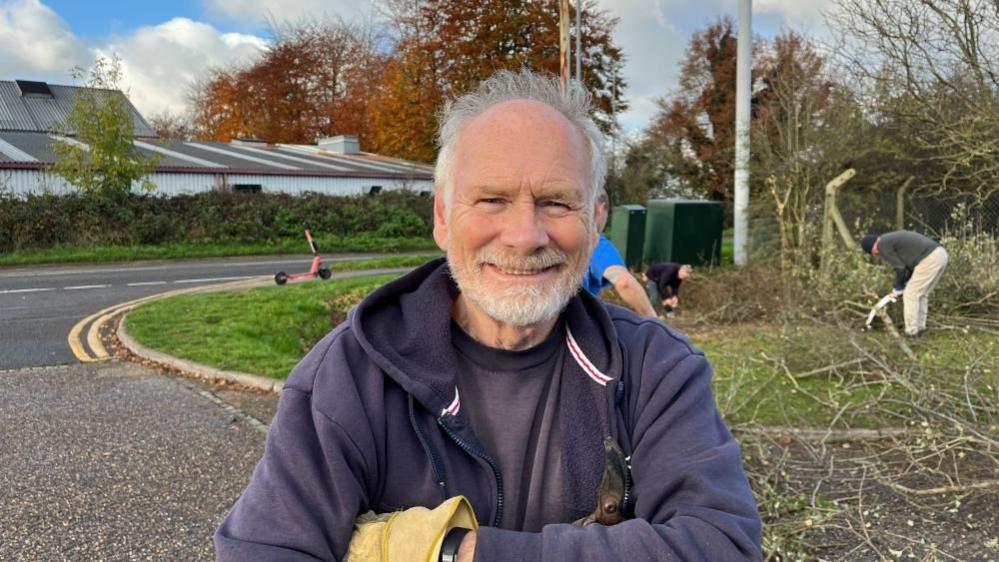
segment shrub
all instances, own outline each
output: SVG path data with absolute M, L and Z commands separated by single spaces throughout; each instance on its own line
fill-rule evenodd
M 19 198 L 0 190 L 0 251 L 43 249 L 59 246 L 71 246 L 225 242 L 250 243 L 271 242 L 302 238 L 302 221 L 311 222 L 314 235 L 325 237 L 369 235 L 373 239 L 392 237 L 428 237 L 432 229 L 432 199 L 409 192 L 390 192 L 374 196 L 332 196 L 312 192 L 295 196 L 288 194 L 243 194 L 210 192 L 169 197 L 133 194 L 120 200 L 109 200 L 78 194 L 58 195 L 40 194 Z

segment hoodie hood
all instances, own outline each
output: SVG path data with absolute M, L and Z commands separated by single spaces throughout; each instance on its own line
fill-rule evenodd
M 457 414 L 461 407 L 456 388 L 456 360 L 451 334 L 453 302 L 460 292 L 451 275 L 445 258 L 438 258 L 375 290 L 354 309 L 349 320 L 351 327 L 362 347 L 373 361 L 429 411 L 440 417 Z M 621 376 L 621 354 L 613 324 L 602 303 L 588 294 L 580 292 L 570 300 L 563 314 L 567 328 L 566 344 L 579 370 L 579 375 L 588 379 L 588 384 L 604 386 Z

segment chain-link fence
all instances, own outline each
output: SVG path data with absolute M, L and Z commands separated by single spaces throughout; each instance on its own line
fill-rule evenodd
M 857 229 L 853 234 L 858 237 L 871 230 L 881 232 L 902 229 L 912 230 L 935 236 L 960 233 L 979 232 L 999 235 L 999 189 L 984 195 L 968 193 L 904 193 L 900 199 L 896 192 L 858 193 L 844 189 L 838 197 L 838 206 L 847 224 Z

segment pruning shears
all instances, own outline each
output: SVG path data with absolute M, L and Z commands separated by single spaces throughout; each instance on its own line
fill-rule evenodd
M 901 293 L 894 290 L 880 299 L 870 311 L 865 322 L 864 331 L 870 330 L 873 320 L 879 311 L 886 307 L 888 304 L 896 302 Z

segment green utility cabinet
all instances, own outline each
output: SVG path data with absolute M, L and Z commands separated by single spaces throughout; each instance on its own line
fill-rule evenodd
M 629 268 L 640 269 L 642 264 L 643 250 L 646 226 L 646 208 L 640 205 L 621 205 L 613 208 L 611 219 L 610 239 L 621 254 Z
M 719 202 L 671 199 L 656 199 L 647 201 L 646 222 L 643 258 L 645 263 L 654 263 L 666 261 L 696 265 L 703 265 L 711 263 L 720 263 L 723 225 L 723 205 Z

